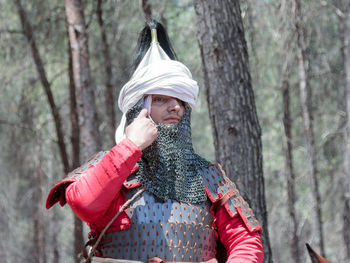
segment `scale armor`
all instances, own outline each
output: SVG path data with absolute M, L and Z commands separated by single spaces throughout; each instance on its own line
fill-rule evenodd
M 121 259 L 135 260 L 145 262 L 154 257 L 159 257 L 166 261 L 174 261 L 197 262 L 206 261 L 215 258 L 216 250 L 216 232 L 213 226 L 213 216 L 210 212 L 211 203 L 207 201 L 200 204 L 190 204 L 169 200 L 165 202 L 157 202 L 152 194 L 145 191 L 126 211 L 132 222 L 130 229 L 110 232 L 106 234 L 100 249 L 102 257 Z M 131 197 L 135 189 L 127 190 L 127 198 Z
M 200 204 L 191 204 L 169 200 L 162 202 L 156 199 L 152 193 L 145 192 L 125 211 L 133 224 L 129 229 L 107 233 L 99 249 L 99 256 L 118 259 L 127 259 L 145 262 L 154 257 L 159 257 L 166 261 L 200 262 L 215 259 L 216 255 L 217 237 L 213 215 L 218 207 L 223 205 L 229 214 L 233 216 L 238 213 L 249 231 L 261 231 L 260 224 L 256 219 L 252 210 L 239 193 L 234 183 L 226 177 L 220 165 L 210 165 L 200 170 L 208 200 Z M 124 183 L 128 200 L 138 188 L 140 184 L 136 177 Z

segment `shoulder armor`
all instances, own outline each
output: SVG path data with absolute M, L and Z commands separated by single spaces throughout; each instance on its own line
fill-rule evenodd
M 91 158 L 79 167 L 74 170 L 67 175 L 68 178 L 77 178 L 86 171 L 92 166 L 96 165 L 98 163 L 102 160 L 103 156 L 107 154 L 109 152 L 107 151 L 101 151 L 99 152 L 91 157 Z
M 213 204 L 212 209 L 216 210 L 219 206 L 224 205 L 228 213 L 231 217 L 238 213 L 242 219 L 249 231 L 261 231 L 261 227 L 252 210 L 247 202 L 243 199 L 238 190 L 236 186 L 225 174 L 222 168 L 219 164 L 210 164 L 207 168 L 202 169 L 202 173 L 205 189 L 207 194 L 209 198 Z
M 141 186 L 142 184 L 138 179 L 134 178 L 133 178 L 129 180 L 129 177 L 123 184 L 123 185 L 126 189 L 130 189 Z M 132 173 L 138 170 L 138 167 L 137 166 L 133 168 Z
M 58 202 L 59 202 L 62 207 L 66 204 L 65 191 L 68 186 L 72 183 L 76 181 L 79 176 L 86 171 L 92 166 L 95 165 L 102 160 L 103 156 L 107 153 L 109 152 L 106 151 L 102 151 L 91 157 L 88 161 L 68 174 L 67 177 L 58 183 L 53 187 L 48 195 L 46 202 L 46 208 L 48 209 L 50 208 Z

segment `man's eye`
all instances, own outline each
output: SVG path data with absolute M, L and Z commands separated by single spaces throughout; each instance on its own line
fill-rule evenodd
M 155 102 L 164 102 L 164 98 L 158 97 L 156 97 L 152 100 Z
M 177 102 L 182 106 L 184 106 L 184 102 L 182 100 L 178 99 L 177 98 Z

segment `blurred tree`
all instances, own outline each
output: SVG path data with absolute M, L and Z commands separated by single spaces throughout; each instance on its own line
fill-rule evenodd
M 71 112 L 71 116 L 72 120 L 76 118 L 75 110 L 74 106 L 77 106 L 79 129 L 79 140 L 81 143 L 81 151 L 83 160 L 86 160 L 95 153 L 101 150 L 101 143 L 99 131 L 99 126 L 97 110 L 95 102 L 94 90 L 91 79 L 89 60 L 88 38 L 84 15 L 84 8 L 80 0 L 66 0 L 65 4 L 69 38 L 71 55 L 76 104 L 74 105 L 73 91 L 71 91 L 71 102 L 72 107 Z M 82 239 L 82 224 L 78 218 L 74 217 L 75 225 L 74 232 L 75 238 L 74 247 L 75 255 L 78 256 L 83 244 Z M 71 90 L 74 88 L 71 82 Z
M 30 45 L 34 62 L 43 88 L 47 97 L 48 102 L 50 106 L 52 116 L 54 120 L 57 138 L 57 142 L 59 147 L 64 173 L 68 173 L 69 167 L 68 157 L 64 140 L 64 135 L 62 129 L 62 123 L 61 118 L 52 93 L 50 84 L 47 78 L 45 70 L 34 36 L 32 27 L 28 20 L 25 12 L 23 8 L 20 0 L 15 0 L 16 7 L 19 15 L 24 35 L 26 36 L 27 40 Z
M 296 263 L 301 262 L 301 254 L 299 250 L 298 222 L 296 212 L 296 207 L 297 197 L 295 187 L 296 189 L 295 173 L 293 155 L 293 138 L 292 134 L 293 120 L 291 114 L 291 98 L 290 85 L 292 57 L 293 52 L 285 55 L 281 70 L 281 85 L 283 108 L 283 123 L 285 139 L 284 140 L 284 147 L 283 147 L 285 159 L 285 168 L 287 197 L 288 211 L 289 217 L 288 224 L 291 227 L 287 230 L 291 232 L 289 241 L 291 254 L 290 261 Z M 281 38 L 278 44 L 280 45 L 278 51 L 282 58 L 286 50 L 290 50 L 292 45 L 292 35 L 287 31 L 290 23 L 289 15 L 292 10 L 287 3 L 287 1 L 283 1 L 279 7 L 278 5 L 279 18 L 281 22 L 279 29 Z
M 106 107 L 105 115 L 107 119 L 108 135 L 110 139 L 108 145 L 113 146 L 115 143 L 115 124 L 116 120 L 115 107 L 115 94 L 113 89 L 112 76 L 112 62 L 110 54 L 110 49 L 107 37 L 107 33 L 105 23 L 103 17 L 103 0 L 98 0 L 97 3 L 96 14 L 101 33 L 101 37 L 102 51 L 104 60 L 103 64 L 105 69 L 105 77 L 104 75 L 105 83 L 105 109 Z
M 33 59 L 43 88 L 47 97 L 48 102 L 55 125 L 57 140 L 57 145 L 58 143 L 64 173 L 68 173 L 69 169 L 69 164 L 64 137 L 61 118 L 52 93 L 51 86 L 48 80 L 47 76 L 34 36 L 33 30 L 20 0 L 16 0 L 15 3 L 22 27 L 23 31 L 22 31 L 30 45 Z M 34 216 L 34 241 L 36 252 L 34 257 L 38 263 L 46 263 L 45 242 L 45 237 L 46 233 L 45 228 L 45 222 L 43 210 L 43 195 L 42 191 L 44 178 L 42 168 L 40 156 L 38 158 L 40 159 L 37 163 L 37 170 L 36 196 L 36 203 Z
M 223 168 L 231 179 L 236 182 L 244 198 L 248 200 L 261 223 L 264 229 L 262 235 L 265 257 L 265 262 L 273 262 L 268 232 L 267 213 L 266 209 L 262 157 L 261 132 L 257 116 L 249 68 L 248 56 L 243 27 L 239 1 L 207 1 L 195 1 L 195 8 L 198 24 L 198 37 L 201 53 L 210 119 L 212 126 L 214 140 L 216 161 L 223 164 Z
M 95 153 L 101 150 L 101 140 L 99 132 L 99 123 L 96 105 L 95 102 L 94 88 L 92 83 L 89 61 L 88 36 L 86 29 L 84 14 L 84 7 L 82 4 L 81 0 L 66 0 L 65 2 L 67 22 L 72 55 L 73 71 L 74 84 L 76 89 L 76 97 L 79 120 L 80 136 L 82 158 L 86 160 Z
M 295 183 L 295 177 L 293 163 L 292 129 L 292 121 L 290 111 L 290 94 L 289 73 L 289 69 L 288 60 L 286 60 L 282 70 L 283 70 L 282 80 L 283 112 L 284 113 L 283 120 L 285 139 L 284 151 L 285 155 L 285 172 L 287 180 L 288 211 L 290 219 L 292 235 L 291 242 L 290 241 L 292 260 L 296 263 L 300 262 L 300 255 L 298 245 L 299 241 L 298 234 L 298 226 L 295 207 L 297 196 L 296 198 Z
M 344 42 L 344 58 L 345 80 L 345 90 L 346 112 L 347 118 L 345 134 L 345 143 L 344 166 L 344 200 L 343 223 L 343 237 L 346 250 L 346 260 L 350 262 L 350 233 L 349 229 L 350 221 L 350 1 L 344 1 L 344 12 L 345 16 L 343 20 L 344 25 L 343 36 L 342 38 Z
M 321 200 L 319 190 L 317 174 L 318 175 L 316 154 L 315 139 L 313 128 L 312 97 L 309 76 L 309 59 L 306 52 L 306 37 L 305 28 L 303 21 L 302 9 L 300 0 L 294 0 L 295 10 L 295 26 L 297 38 L 297 55 L 299 63 L 299 78 L 300 98 L 302 109 L 302 113 L 304 129 L 306 149 L 306 156 L 307 168 L 310 178 L 311 186 L 312 208 L 313 232 L 316 250 L 321 252 L 322 255 L 325 256 L 323 233 L 321 206 Z
M 37 205 L 36 212 L 34 216 L 34 227 L 35 233 L 34 238 L 34 242 L 36 245 L 36 253 L 34 254 L 38 263 L 45 263 L 47 262 L 45 250 L 46 250 L 46 245 L 45 238 L 46 234 L 45 227 L 44 211 L 43 202 L 43 193 L 42 189 L 44 184 L 44 174 L 42 168 L 42 163 L 40 159 L 37 163 L 37 181 L 36 185 L 37 189 L 36 188 L 37 198 Z M 40 151 L 41 153 L 41 148 Z
M 70 171 L 80 166 L 80 140 L 79 117 L 77 107 L 76 94 L 76 90 L 74 80 L 73 66 L 71 45 L 69 39 L 68 29 L 67 31 L 68 39 L 67 43 L 68 49 L 68 67 L 69 89 L 70 112 L 71 134 L 71 140 L 72 154 L 71 158 L 72 164 Z M 84 243 L 83 230 L 83 223 L 72 211 L 74 219 L 74 254 L 77 255 L 81 252 L 82 244 Z
M 144 14 L 145 19 L 146 21 L 152 18 L 152 8 L 151 3 L 147 0 L 141 0 L 142 9 Z

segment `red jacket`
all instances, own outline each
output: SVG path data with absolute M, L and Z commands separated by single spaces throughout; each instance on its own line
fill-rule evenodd
M 80 177 L 71 179 L 65 179 L 54 187 L 51 191 L 48 197 L 46 207 L 50 208 L 55 202 L 60 201 L 61 206 L 68 202 L 68 203 L 76 215 L 90 226 L 92 232 L 100 232 L 116 213 L 126 200 L 123 187 L 130 188 L 138 186 L 127 184 L 126 180 L 129 175 L 135 171 L 135 166 L 142 154 L 140 150 L 130 139 L 125 139 L 114 147 L 104 156 L 100 162 L 86 170 Z M 215 213 L 215 223 L 221 240 L 228 252 L 228 258 L 227 262 L 237 263 L 254 262 L 263 262 L 263 250 L 261 241 L 259 231 L 249 231 L 244 219 L 243 220 L 238 212 L 231 216 L 222 205 Z M 130 220 L 124 211 L 114 222 L 108 231 L 125 229 L 129 228 L 131 224 Z

